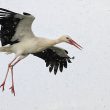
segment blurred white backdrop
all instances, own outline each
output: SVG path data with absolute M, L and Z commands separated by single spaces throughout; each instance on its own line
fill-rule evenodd
M 45 66 L 45 62 L 40 59 L 35 57 L 31 55 L 23 60 L 15 67 L 14 72 L 15 84 L 16 96 L 14 97 L 10 92 L 8 88 L 10 87 L 10 76 L 9 74 L 4 93 L 0 88 L 0 110 L 45 110 L 106 110 L 110 110 L 110 85 L 109 87 L 110 81 L 110 51 L 109 53 L 110 47 L 110 0 L 0 0 L 0 7 L 8 9 L 19 13 L 26 12 L 30 13 L 36 17 L 36 18 L 33 24 L 33 32 L 38 36 L 53 38 L 53 39 L 63 34 L 67 34 L 69 35 L 85 48 L 81 51 L 80 51 L 72 46 L 63 43 L 58 45 L 68 50 L 70 56 L 75 56 L 75 60 L 72 61 L 73 63 L 69 65 L 67 69 L 65 69 L 63 73 L 58 72 L 56 76 L 52 73 L 50 74 Z M 6 55 L 0 52 L 0 83 L 2 83 L 6 72 L 7 66 L 14 56 L 12 55 Z

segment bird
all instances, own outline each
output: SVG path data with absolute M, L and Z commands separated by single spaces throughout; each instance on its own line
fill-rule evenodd
M 4 89 L 6 81 L 9 71 L 11 71 L 11 87 L 9 88 L 14 96 L 15 96 L 14 80 L 13 73 L 13 68 L 17 63 L 31 54 L 32 55 L 40 58 L 44 60 L 46 64 L 46 67 L 49 67 L 49 72 L 53 72 L 51 71 L 54 70 L 54 74 L 56 75 L 58 68 L 61 73 L 63 70 L 63 68 L 67 68 L 67 64 L 72 62 L 70 60 L 75 58 L 73 56 L 72 58 L 68 55 L 68 51 L 62 48 L 56 46 L 56 44 L 62 43 L 64 42 L 72 45 L 81 50 L 82 48 L 82 46 L 81 46 L 68 35 L 62 35 L 59 37 L 55 39 L 50 39 L 34 35 L 34 34 L 31 27 L 32 27 L 32 24 L 35 18 L 34 16 L 28 13 L 24 12 L 21 14 L 8 10 L 9 9 L 0 8 L 0 39 L 1 43 L 0 52 L 4 52 L 5 53 L 10 54 L 14 53 L 15 55 L 13 59 L 8 65 L 8 66 L 5 78 L 3 82 L 0 86 L 2 89 L 3 92 L 4 90 Z

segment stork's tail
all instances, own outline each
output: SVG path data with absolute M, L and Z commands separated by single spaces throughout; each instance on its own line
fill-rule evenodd
M 5 47 L 0 47 L 0 52 L 6 52 L 10 53 L 11 51 L 10 46 L 8 47 L 9 46 Z

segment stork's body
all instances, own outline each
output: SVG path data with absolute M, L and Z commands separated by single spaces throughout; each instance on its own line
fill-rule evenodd
M 19 56 L 20 55 L 27 55 L 31 53 L 34 53 L 39 52 L 45 49 L 50 46 L 52 46 L 52 43 L 53 43 L 53 46 L 55 42 L 52 42 L 50 43 L 49 41 L 51 40 L 41 38 L 37 38 L 35 37 L 33 38 L 27 39 L 23 41 L 22 41 L 19 43 L 17 43 L 13 45 L 9 46 L 11 51 L 13 52 L 11 53 L 14 53 Z
M 46 62 L 46 66 L 49 66 L 49 71 L 51 72 L 54 68 L 54 74 L 56 74 L 58 69 L 58 67 L 61 72 L 63 71 L 63 67 L 67 68 L 67 61 L 68 63 L 72 62 L 69 60 L 71 59 L 67 54 L 69 53 L 64 49 L 53 46 L 59 43 L 65 42 L 75 46 L 76 47 L 80 49 L 83 48 L 68 36 L 69 35 L 62 36 L 58 38 L 53 40 L 51 39 L 43 38 L 35 36 L 32 31 L 31 28 L 32 23 L 35 18 L 35 17 L 27 13 L 23 13 L 24 15 L 19 14 L 2 8 L 0 8 L 0 23 L 1 25 L 0 36 L 2 47 L 0 47 L 0 51 L 2 52 L 11 53 L 15 53 L 15 58 L 9 63 L 5 79 L 1 85 L 0 88 L 1 86 L 3 91 L 4 90 L 4 86 L 6 81 L 9 70 L 11 70 L 12 78 L 12 85 L 10 89 L 15 96 L 14 84 L 13 75 L 13 66 L 19 62 L 20 60 L 24 58 L 30 54 L 32 54 L 35 56 L 42 58 Z

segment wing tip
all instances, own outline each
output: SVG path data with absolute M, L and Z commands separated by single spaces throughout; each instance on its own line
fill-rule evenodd
M 32 15 L 26 12 L 23 12 L 23 15 Z
M 4 13 L 8 12 L 15 13 L 7 9 L 1 8 L 0 7 L 0 11 L 4 12 Z

